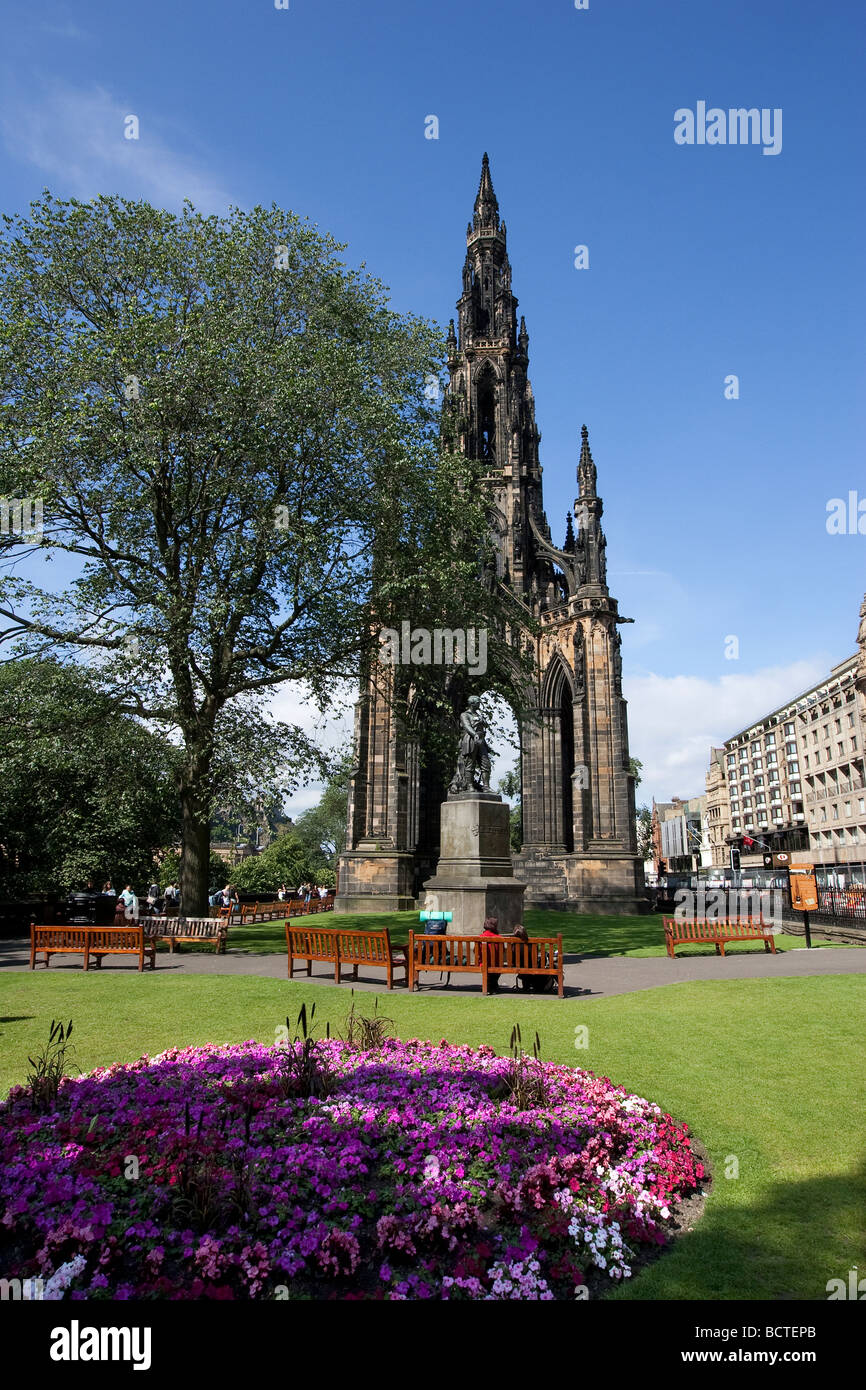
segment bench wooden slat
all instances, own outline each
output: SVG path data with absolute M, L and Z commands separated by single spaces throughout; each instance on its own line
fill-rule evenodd
M 52 954 L 74 953 L 83 955 L 83 970 L 89 970 L 91 955 L 99 968 L 103 957 L 107 954 L 130 954 L 138 956 L 138 969 L 143 971 L 145 956 L 149 958 L 151 970 L 155 968 L 155 942 L 145 936 L 143 922 L 121 926 L 96 925 L 55 925 L 31 924 L 30 970 L 35 969 L 37 953 L 44 955 L 46 969 Z
M 675 946 L 685 944 L 715 944 L 716 954 L 724 957 L 726 943 L 748 940 L 761 940 L 766 951 L 776 954 L 774 929 L 760 918 L 718 919 L 681 919 L 665 917 L 663 921 L 666 949 L 670 958 L 675 958 Z
M 288 919 L 285 924 L 288 958 L 288 977 L 292 978 L 296 960 L 306 961 L 307 975 L 311 976 L 313 960 L 334 964 L 335 983 L 340 984 L 343 965 L 350 965 L 353 970 L 353 978 L 357 981 L 359 964 L 383 965 L 386 971 L 388 991 L 393 988 L 393 977 L 395 968 L 404 970 L 408 983 L 408 967 L 405 948 L 392 946 L 388 929 L 368 931 L 295 925 Z
M 150 917 L 141 919 L 147 938 L 168 943 L 170 952 L 174 951 L 175 942 L 188 942 L 213 941 L 218 954 L 225 953 L 229 921 L 221 917 L 208 918 Z
M 490 975 L 510 974 L 547 976 L 556 979 L 559 998 L 564 996 L 562 937 L 538 938 L 525 942 L 506 936 L 496 938 L 456 935 L 429 936 L 409 931 L 409 990 L 415 990 L 420 972 L 438 970 L 443 973 L 480 973 L 482 977 L 482 994 L 488 993 Z

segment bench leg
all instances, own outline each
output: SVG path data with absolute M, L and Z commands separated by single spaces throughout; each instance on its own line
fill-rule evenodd
M 722 958 L 726 957 L 725 956 L 725 942 L 720 942 L 717 947 L 717 951 L 720 953 Z

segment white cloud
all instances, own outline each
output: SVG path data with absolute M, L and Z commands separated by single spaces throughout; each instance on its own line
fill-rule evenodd
M 665 677 L 650 673 L 624 680 L 624 693 L 628 701 L 629 739 L 631 753 L 643 763 L 642 779 L 637 795 L 639 803 L 670 800 L 673 795 L 685 797 L 704 794 L 710 747 L 717 745 L 819 681 L 827 672 L 830 664 L 818 658 L 741 674 L 726 674 L 715 681 L 688 675 Z
M 354 725 L 353 701 L 358 697 L 355 687 L 346 683 L 336 691 L 333 711 L 327 716 L 323 716 L 311 700 L 306 686 L 301 682 L 289 682 L 275 691 L 268 704 L 269 711 L 275 719 L 300 728 L 324 750 L 332 752 L 351 742 Z M 323 790 L 322 782 L 311 782 L 300 787 L 286 804 L 286 813 L 295 818 L 304 811 L 318 804 Z
M 160 132 L 166 127 L 158 114 L 131 97 L 126 105 L 102 87 L 76 88 L 55 79 L 44 79 L 38 91 L 8 88 L 0 123 L 8 154 L 31 164 L 53 179 L 57 191 L 88 199 L 102 193 L 144 198 L 161 206 L 178 209 L 188 197 L 201 212 L 225 211 L 230 198 L 217 179 L 192 156 L 174 151 Z M 124 119 L 131 114 L 140 118 L 140 139 L 125 139 Z

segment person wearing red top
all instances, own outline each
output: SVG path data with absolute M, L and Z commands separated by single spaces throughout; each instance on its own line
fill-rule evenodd
M 498 917 L 489 917 L 484 920 L 482 937 L 490 939 L 501 939 L 498 927 Z M 499 974 L 488 974 L 488 985 L 489 991 L 494 993 L 499 992 Z M 494 953 L 490 948 L 482 947 L 488 954 L 488 963 L 497 959 L 499 952 Z

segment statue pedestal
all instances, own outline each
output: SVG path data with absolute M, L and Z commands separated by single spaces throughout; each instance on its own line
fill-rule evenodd
M 525 885 L 515 880 L 510 852 L 510 810 L 497 794 L 474 791 L 450 796 L 442 805 L 440 855 L 435 875 L 424 884 L 422 905 L 426 911 L 450 911 L 454 917 L 448 925 L 448 933 L 456 935 L 481 935 L 485 917 L 497 916 L 500 934 L 509 934 L 522 922 Z

